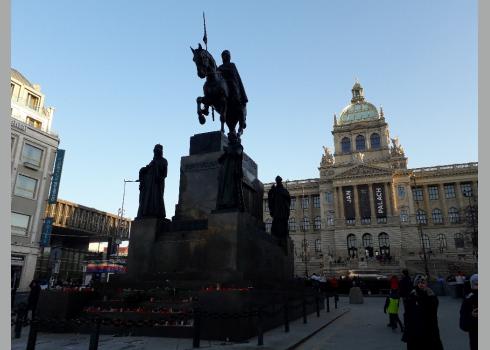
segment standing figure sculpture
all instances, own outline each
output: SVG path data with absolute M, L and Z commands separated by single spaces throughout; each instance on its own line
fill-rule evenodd
M 202 79 L 207 78 L 203 87 L 204 95 L 196 98 L 199 123 L 204 124 L 206 120 L 205 116 L 209 115 L 209 106 L 220 114 L 221 128 L 221 132 L 224 132 L 224 124 L 228 125 L 229 134 L 237 134 L 238 138 L 243 134 L 243 130 L 246 126 L 246 104 L 248 100 L 240 76 L 236 67 L 230 60 L 231 58 L 228 49 L 222 52 L 223 63 L 218 69 L 213 56 L 199 44 L 197 49 L 191 48 L 193 55 L 193 59 L 197 68 L 197 75 Z M 237 123 L 239 125 L 238 134 L 235 130 Z M 202 109 L 201 104 L 204 106 Z
M 287 245 L 288 229 L 290 209 L 291 199 L 290 195 L 287 189 L 283 186 L 281 177 L 277 176 L 275 180 L 277 182 L 271 188 L 268 193 L 268 203 L 270 214 L 273 219 L 272 223 L 271 232 L 273 236 L 279 239 L 279 244 L 285 249 L 286 255 L 288 250 Z
M 229 145 L 224 148 L 224 153 L 219 157 L 218 162 L 221 166 L 219 178 L 217 201 L 216 209 L 237 209 L 240 211 L 244 211 L 243 187 L 242 188 L 243 172 L 242 164 L 243 160 L 243 147 L 240 143 L 236 134 L 230 132 L 229 139 Z
M 166 217 L 164 202 L 165 179 L 167 176 L 168 162 L 163 156 L 163 149 L 162 145 L 158 144 L 153 148 L 154 156 L 152 161 L 146 166 L 141 168 L 139 172 L 139 188 L 140 192 L 139 199 L 139 206 L 137 218 L 149 217 L 164 218 Z

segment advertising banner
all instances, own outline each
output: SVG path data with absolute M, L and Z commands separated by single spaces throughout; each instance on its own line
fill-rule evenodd
M 354 205 L 355 205 L 354 201 L 353 188 L 352 186 L 346 186 L 342 188 L 344 205 L 345 213 L 345 218 L 349 220 L 351 219 L 355 219 L 355 209 Z
M 50 190 L 48 198 L 48 204 L 55 204 L 57 200 L 60 182 L 62 169 L 63 165 L 65 150 L 58 149 L 56 154 L 56 158 L 52 177 Z
M 46 217 L 44 221 L 42 229 L 42 232 L 40 240 L 40 245 L 41 247 L 45 247 L 49 246 L 51 233 L 52 229 L 53 219 L 52 217 Z
M 386 202 L 385 197 L 384 184 L 373 184 L 374 202 L 375 207 L 376 211 L 376 217 L 379 218 L 386 218 Z

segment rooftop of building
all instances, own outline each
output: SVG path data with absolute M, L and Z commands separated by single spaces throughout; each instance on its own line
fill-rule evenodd
M 352 96 L 351 103 L 342 110 L 338 123 L 340 125 L 344 125 L 362 121 L 371 120 L 376 120 L 380 119 L 380 115 L 376 107 L 365 99 L 364 94 L 363 88 L 357 79 L 352 89 Z

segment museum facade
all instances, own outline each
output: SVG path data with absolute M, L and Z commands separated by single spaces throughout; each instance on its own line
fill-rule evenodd
M 477 256 L 477 209 L 478 163 L 455 164 L 411 169 L 407 168 L 407 157 L 397 138 L 390 139 L 389 128 L 382 108 L 378 109 L 365 99 L 363 88 L 357 81 L 353 86 L 351 103 L 342 110 L 338 119 L 335 114 L 333 128 L 334 152 L 325 147 L 319 168 L 319 178 L 290 181 L 284 183 L 291 195 L 289 234 L 294 243 L 295 275 L 300 276 L 316 274 L 340 274 L 352 269 L 378 270 L 385 273 L 399 273 L 401 268 L 407 268 L 413 272 L 424 272 L 427 268 L 432 275 L 443 275 L 461 269 L 469 271 L 475 269 Z M 267 208 L 267 193 L 273 183 L 264 184 L 264 219 L 266 230 L 270 231 L 272 221 Z

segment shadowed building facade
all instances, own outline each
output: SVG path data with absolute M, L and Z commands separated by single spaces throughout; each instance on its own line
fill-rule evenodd
M 309 276 L 313 273 L 342 273 L 349 269 L 378 269 L 387 273 L 399 273 L 400 269 L 406 267 L 412 271 L 425 272 L 424 256 L 431 274 L 446 274 L 457 269 L 473 269 L 476 261 L 475 254 L 477 247 L 477 205 L 478 163 L 455 164 L 413 169 L 407 167 L 407 157 L 397 138 L 390 139 L 389 127 L 386 121 L 382 106 L 379 110 L 365 99 L 362 86 L 357 81 L 352 89 L 352 102 L 341 111 L 339 119 L 335 114 L 332 133 L 334 140 L 334 152 L 325 147 L 319 168 L 319 178 L 290 181 L 284 183 L 291 195 L 291 214 L 289 220 L 290 235 L 294 243 L 296 275 L 304 276 L 307 269 Z M 264 198 L 264 220 L 268 230 L 271 226 L 271 218 Z M 265 184 L 265 196 L 273 183 Z
M 39 85 L 33 84 L 15 69 L 11 69 L 11 115 L 10 119 L 11 129 L 11 287 L 24 291 L 29 290 L 28 286 L 34 276 L 36 263 L 40 252 L 39 243 L 53 167 L 60 138 L 51 129 L 54 109 L 45 105 L 45 97 Z

